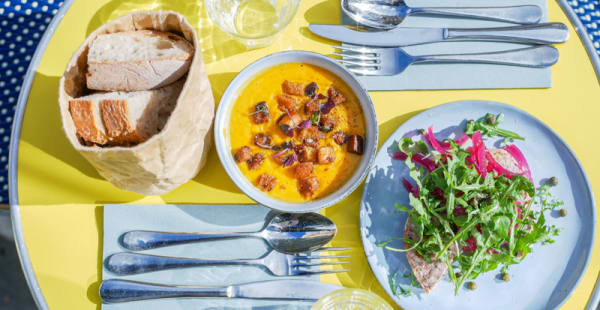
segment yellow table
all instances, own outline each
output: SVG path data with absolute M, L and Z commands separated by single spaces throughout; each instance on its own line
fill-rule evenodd
M 117 1 L 100 0 L 96 1 L 77 1 L 67 10 L 68 0 L 59 14 L 67 12 L 53 35 L 50 28 L 49 42 L 38 66 L 33 64 L 33 83 L 28 97 L 22 97 L 24 112 L 21 126 L 18 110 L 11 154 L 11 209 L 22 262 L 34 295 L 41 308 L 60 309 L 100 309 L 97 292 L 101 275 L 102 206 L 106 203 L 179 203 L 218 204 L 251 202 L 230 180 L 220 164 L 214 149 L 210 153 L 206 167 L 191 181 L 169 194 L 158 197 L 147 197 L 119 190 L 101 178 L 89 164 L 69 144 L 62 131 L 57 102 L 58 81 L 71 55 L 89 33 L 107 21 L 136 9 L 164 9 L 182 12 L 197 29 L 214 94 L 217 101 L 234 75 L 251 62 L 265 55 L 282 50 L 300 49 L 324 53 L 332 52 L 329 45 L 335 43 L 314 36 L 307 29 L 308 23 L 339 23 L 339 5 L 337 0 L 304 0 L 295 18 L 282 35 L 268 49 L 248 50 L 215 27 L 207 17 L 202 1 L 142 0 Z M 591 62 L 582 43 L 567 16 L 555 1 L 549 1 L 550 20 L 569 24 L 572 36 L 568 43 L 558 46 L 562 59 L 553 67 L 554 87 L 550 89 L 372 92 L 372 97 L 380 123 L 380 144 L 384 142 L 397 126 L 420 111 L 450 101 L 476 99 L 506 102 L 532 113 L 559 133 L 573 149 L 582 163 L 594 188 L 600 186 L 599 139 L 600 87 Z M 373 276 L 361 247 L 358 216 L 362 186 L 344 201 L 322 212 L 337 222 L 339 234 L 332 244 L 351 248 L 350 273 L 323 277 L 324 281 L 372 290 L 393 304 Z M 563 309 L 583 309 L 591 295 L 600 267 L 600 243 L 596 242 L 588 271 Z

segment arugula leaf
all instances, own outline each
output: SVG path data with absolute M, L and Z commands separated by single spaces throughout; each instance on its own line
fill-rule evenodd
M 410 138 L 406 137 L 401 140 L 397 144 L 399 150 L 405 153 L 418 153 L 425 154 L 429 152 L 427 146 L 424 142 L 420 140 L 418 141 L 414 141 Z
M 504 116 L 502 113 L 495 115 L 488 113 L 486 116 L 476 121 L 475 120 L 471 120 L 466 123 L 465 133 L 470 136 L 474 133 L 479 130 L 482 135 L 489 137 L 493 137 L 497 136 L 506 138 L 510 140 L 516 139 L 517 140 L 526 140 L 516 133 L 505 129 L 498 128 L 498 125 L 503 122 Z
M 404 206 L 400 205 L 397 203 L 395 203 L 395 207 L 398 211 L 405 212 L 410 212 L 410 209 Z
M 410 287 L 406 288 L 399 284 L 397 280 L 398 272 L 397 270 L 394 274 L 390 275 L 388 279 L 390 287 L 392 291 L 392 294 L 396 296 L 409 296 L 414 294 L 411 289 Z M 411 286 L 418 287 L 419 287 L 413 274 L 411 273 L 406 273 L 401 277 L 406 278 L 411 278 Z
M 559 233 L 560 229 L 546 222 L 545 213 L 564 204 L 553 198 L 548 184 L 536 189 L 533 183 L 523 176 L 508 178 L 493 171 L 482 178 L 477 170 L 469 161 L 471 155 L 469 151 L 451 141 L 448 153 L 443 155 L 432 153 L 427 154 L 426 145 L 405 138 L 397 142 L 398 149 L 407 154 L 405 163 L 409 170 L 410 177 L 419 187 L 419 198 L 409 195 L 410 208 L 396 204 L 396 209 L 401 212 L 407 212 L 409 219 L 417 228 L 418 240 L 396 238 L 377 244 L 387 250 L 402 252 L 413 250 L 427 261 L 437 258 L 445 263 L 451 273 L 450 278 L 456 287 L 456 293 L 465 280 L 477 278 L 481 274 L 501 267 L 504 272 L 512 265 L 520 263 L 532 250 L 532 245 L 537 243 L 550 244 Z M 518 134 L 498 128 L 503 120 L 503 114 L 495 115 L 487 114 L 482 120 L 469 122 L 466 129 L 467 133 L 479 130 L 487 136 L 500 136 L 509 139 L 523 139 Z M 437 169 L 430 171 L 416 164 L 410 159 L 417 153 L 435 162 Z M 390 242 L 400 240 L 411 247 L 408 249 L 398 249 L 390 246 Z M 458 271 L 463 275 L 456 277 L 454 271 Z
M 396 272 L 390 275 L 388 279 L 390 288 L 391 288 L 393 295 L 397 295 L 398 284 L 396 279 L 398 271 L 396 271 Z
M 494 217 L 493 222 L 494 226 L 493 227 L 495 233 L 503 237 L 508 237 L 508 234 L 510 226 L 511 221 L 507 216 L 499 215 Z

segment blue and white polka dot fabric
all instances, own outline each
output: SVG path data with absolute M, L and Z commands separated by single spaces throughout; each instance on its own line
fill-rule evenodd
M 7 170 L 10 133 L 17 99 L 20 91 L 24 76 L 38 43 L 52 18 L 57 12 L 63 1 L 51 0 L 42 1 L 26 0 L 20 0 L 4 1 L 0 0 L 0 203 L 8 203 L 8 191 Z
M 598 54 L 600 55 L 600 0 L 569 0 L 568 2 L 580 19 L 586 28 L 586 30 Z
M 38 43 L 51 20 L 63 3 L 63 0 L 0 0 L 0 203 L 8 203 L 7 169 L 10 133 L 16 103 L 24 76 Z M 600 56 L 600 0 L 568 0 L 568 4 L 572 7 L 584 24 L 597 51 Z

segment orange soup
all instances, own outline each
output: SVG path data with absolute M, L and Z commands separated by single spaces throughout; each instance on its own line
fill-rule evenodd
M 230 126 L 232 152 L 240 170 L 256 187 L 274 198 L 289 202 L 301 202 L 321 198 L 333 192 L 343 185 L 352 175 L 361 160 L 365 134 L 365 121 L 359 101 L 348 85 L 332 73 L 319 67 L 301 63 L 288 63 L 273 67 L 259 74 L 242 90 L 233 107 Z

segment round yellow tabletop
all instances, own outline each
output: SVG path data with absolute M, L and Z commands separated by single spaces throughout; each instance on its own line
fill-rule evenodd
M 299 11 L 292 22 L 270 47 L 254 50 L 248 50 L 214 26 L 208 18 L 201 0 L 178 1 L 164 0 L 92 1 L 66 1 L 59 15 L 65 14 L 55 30 L 51 28 L 40 50 L 39 66 L 35 59 L 31 71 L 33 79 L 30 92 L 22 95 L 24 114 L 21 121 L 18 110 L 13 137 L 17 138 L 11 150 L 11 206 L 14 227 L 23 266 L 38 305 L 44 309 L 100 309 L 98 287 L 101 280 L 103 219 L 102 212 L 104 203 L 137 203 L 141 204 L 170 203 L 225 204 L 252 202 L 231 181 L 222 167 L 213 146 L 204 169 L 191 181 L 170 193 L 162 196 L 146 197 L 117 189 L 99 176 L 89 163 L 73 149 L 62 132 L 57 101 L 58 84 L 71 54 L 92 31 L 105 22 L 134 10 L 171 10 L 183 13 L 197 30 L 212 88 L 217 101 L 236 73 L 258 58 L 277 51 L 299 49 L 325 53 L 333 52 L 330 46 L 333 42 L 314 36 L 306 27 L 312 23 L 339 24 L 339 0 L 301 0 Z M 472 99 L 506 102 L 529 112 L 554 129 L 574 150 L 586 171 L 593 188 L 600 187 L 599 139 L 600 87 L 592 62 L 566 13 L 556 1 L 549 1 L 549 20 L 568 24 L 572 35 L 568 42 L 558 46 L 561 58 L 553 68 L 553 88 L 547 89 L 370 92 L 379 118 L 380 146 L 398 126 L 420 111 L 447 102 Z M 348 274 L 323 276 L 322 281 L 370 290 L 392 302 L 373 276 L 363 252 L 359 234 L 359 204 L 362 186 L 342 202 L 322 212 L 336 222 L 339 232 L 332 245 L 350 247 L 351 261 Z M 600 270 L 600 244 L 596 241 L 589 267 L 575 291 L 562 309 L 584 309 L 593 292 L 595 282 Z

